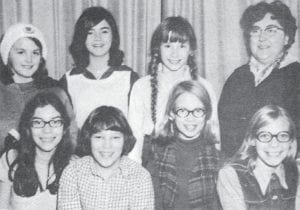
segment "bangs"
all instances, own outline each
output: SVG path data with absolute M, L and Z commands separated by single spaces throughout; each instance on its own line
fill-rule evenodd
M 189 39 L 187 35 L 187 34 L 184 33 L 179 31 L 173 30 L 165 30 L 167 31 L 163 31 L 162 38 L 162 42 L 166 43 L 171 42 L 178 42 L 185 43 L 189 41 Z
M 107 119 L 99 119 L 92 123 L 92 128 L 91 130 L 93 134 L 106 130 L 118 131 L 124 134 L 125 132 L 125 131 L 119 123 L 114 119 L 110 118 L 105 118 Z

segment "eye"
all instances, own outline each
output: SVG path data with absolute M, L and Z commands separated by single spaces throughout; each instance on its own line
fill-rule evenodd
M 33 55 L 40 56 L 41 55 L 40 51 L 35 51 L 34 50 Z
M 93 35 L 94 33 L 94 31 L 93 30 L 89 30 L 87 34 L 88 35 Z
M 23 50 L 18 50 L 16 53 L 21 55 L 25 53 L 24 52 Z
M 101 33 L 105 34 L 110 33 L 110 30 L 109 29 L 105 29 L 101 31 L 103 32 Z
M 172 46 L 169 44 L 163 44 L 163 47 L 166 48 L 170 48 Z
M 188 44 L 184 43 L 183 43 L 179 46 L 182 48 L 187 48 L 188 46 Z
M 55 120 L 51 120 L 50 122 L 53 126 L 54 127 L 59 127 L 63 125 L 63 120 L 61 119 L 53 119 Z
M 43 127 L 44 125 L 44 124 L 43 120 L 35 119 L 34 118 L 31 122 L 31 126 L 34 127 L 38 128 L 39 127 Z

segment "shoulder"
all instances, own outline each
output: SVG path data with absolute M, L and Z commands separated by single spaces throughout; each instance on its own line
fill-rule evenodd
M 146 179 L 150 179 L 151 177 L 148 171 L 140 164 L 132 160 L 125 156 L 123 156 L 121 160 L 121 169 L 124 175 L 128 177 L 128 178 L 137 182 L 142 181 Z
M 71 160 L 70 160 L 69 164 L 66 168 L 66 169 L 64 170 L 68 172 L 65 172 L 73 175 L 77 175 L 82 174 L 88 172 L 89 166 L 90 168 L 91 157 L 89 156 L 85 156 L 81 158 L 79 158 L 76 156 L 72 156 Z
M 135 82 L 134 87 L 143 88 L 150 88 L 151 82 L 151 76 L 149 75 L 142 77 Z

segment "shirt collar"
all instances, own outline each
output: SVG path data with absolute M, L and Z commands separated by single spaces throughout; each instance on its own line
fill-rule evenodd
M 77 67 L 71 70 L 70 75 L 77 75 L 81 74 L 87 78 L 90 79 L 96 80 L 97 78 L 89 71 L 85 68 L 81 68 Z M 110 67 L 109 68 L 105 73 L 104 71 L 104 74 L 98 79 L 104 79 L 109 77 L 115 70 L 114 68 Z
M 253 171 L 255 178 L 256 176 L 257 182 L 258 182 L 262 193 L 265 195 L 267 188 L 271 180 L 272 176 L 273 172 L 274 173 L 278 176 L 279 180 L 280 183 L 283 188 L 288 189 L 288 186 L 286 182 L 285 176 L 285 172 L 283 164 L 280 165 L 274 169 L 270 167 L 266 166 L 263 162 L 262 164 L 258 163 Z M 259 158 L 258 161 L 260 161 Z
M 126 177 L 131 174 L 132 169 L 128 164 L 128 158 L 124 156 L 122 156 L 120 160 L 120 164 L 118 168 L 118 172 L 115 175 L 117 174 L 120 175 L 125 178 Z M 98 176 L 102 178 L 102 176 L 96 168 L 95 165 L 95 161 L 93 157 L 91 156 L 90 155 L 89 162 L 89 167 L 93 175 Z

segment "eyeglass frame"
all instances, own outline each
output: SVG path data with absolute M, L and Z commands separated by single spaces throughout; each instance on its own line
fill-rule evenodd
M 64 124 L 64 122 L 62 118 L 50 119 L 52 120 L 46 121 L 44 120 L 39 118 L 35 118 L 31 120 L 30 123 L 30 127 L 33 128 L 41 129 L 42 128 L 46 128 L 44 127 L 48 124 L 51 128 L 58 128 L 63 126 Z M 39 127 L 34 126 L 33 123 L 35 121 L 43 122 L 42 123 L 43 126 Z M 57 122 L 60 121 L 60 124 L 57 126 L 53 126 L 54 121 L 55 122 Z
M 206 115 L 206 110 L 202 108 L 197 108 L 192 110 L 188 110 L 184 108 L 179 108 L 173 111 L 175 114 L 177 116 L 181 118 L 186 118 L 191 114 L 196 118 L 200 118 Z M 194 114 L 196 110 L 201 110 L 202 112 L 201 116 L 197 116 Z M 186 111 L 186 112 L 185 116 L 178 115 L 179 110 L 180 111 Z
M 275 138 L 278 142 L 282 143 L 285 143 L 290 142 L 292 138 L 291 139 L 291 135 L 290 132 L 286 131 L 282 131 L 277 133 L 278 134 L 273 134 L 270 132 L 264 131 L 262 131 L 256 134 L 256 139 L 260 142 L 264 143 L 268 143 L 271 142 L 274 137 L 277 137 Z M 269 134 L 270 138 L 271 137 L 269 141 L 261 141 L 261 139 L 259 137 L 260 133 L 261 134 L 264 133 Z M 288 134 L 289 138 L 287 141 L 283 141 L 279 140 L 278 136 L 283 133 Z
M 267 37 L 272 37 L 276 35 L 278 31 L 279 30 L 284 31 L 284 29 L 278 26 L 274 25 L 268 25 L 267 27 L 263 29 L 258 26 L 254 26 L 250 28 L 249 33 L 250 37 L 256 37 L 260 36 L 263 32 L 265 32 Z M 276 33 L 268 33 L 267 31 L 271 29 L 276 29 L 275 32 Z M 253 30 L 259 31 L 259 33 L 257 34 L 250 34 L 254 31 Z M 256 28 L 258 29 L 255 29 Z

